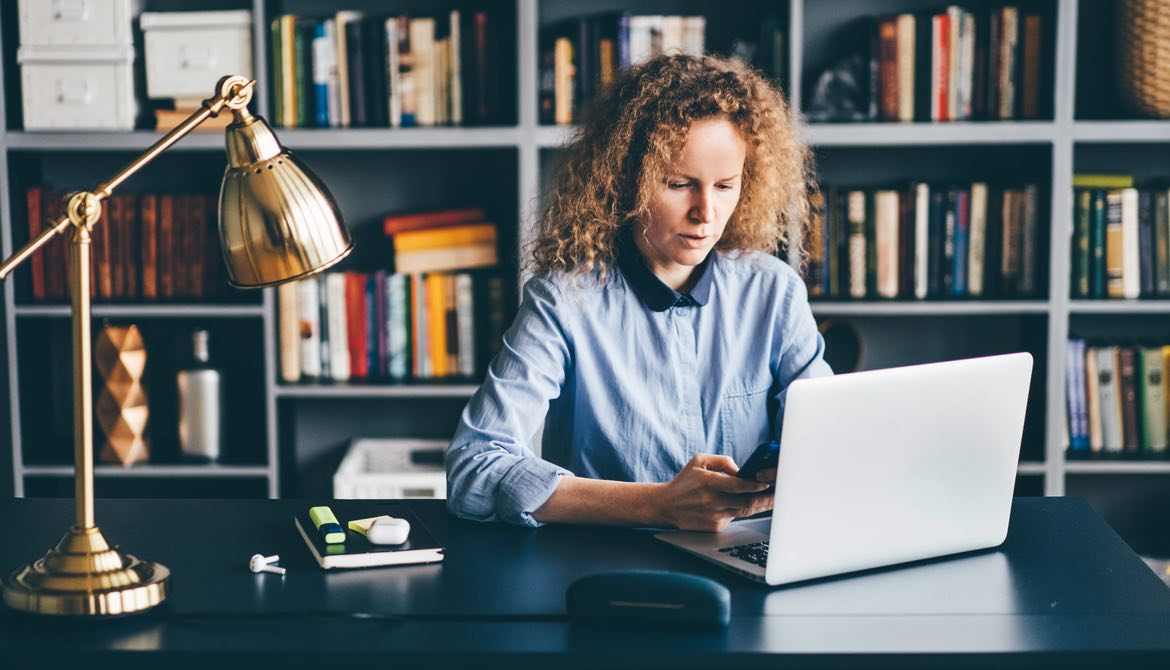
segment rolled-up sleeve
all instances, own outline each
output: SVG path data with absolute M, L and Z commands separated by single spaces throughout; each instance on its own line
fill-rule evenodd
M 492 361 L 483 384 L 465 408 L 446 456 L 448 510 L 459 517 L 484 521 L 500 521 L 529 526 L 542 525 L 531 516 L 553 494 L 561 477 L 572 473 L 535 455 L 530 441 L 546 416 L 550 401 L 560 395 L 571 360 L 568 332 L 558 312 L 559 290 L 549 279 L 539 277 L 527 281 L 517 316 L 503 338 L 502 349 Z

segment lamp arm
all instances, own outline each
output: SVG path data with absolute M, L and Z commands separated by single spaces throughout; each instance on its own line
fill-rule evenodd
M 99 184 L 89 192 L 96 200 L 87 200 L 91 206 L 109 198 L 118 186 L 209 118 L 217 116 L 227 106 L 241 121 L 251 117 L 245 106 L 250 102 L 255 81 L 239 76 L 229 76 L 221 79 L 217 86 L 218 94 L 205 100 L 199 109 L 153 144 L 142 154 L 108 180 Z M 50 226 L 0 264 L 0 280 L 4 279 L 18 266 L 57 234 L 62 234 L 70 228 L 71 220 L 69 213 L 64 213 L 55 218 Z M 84 218 L 85 212 L 77 212 Z

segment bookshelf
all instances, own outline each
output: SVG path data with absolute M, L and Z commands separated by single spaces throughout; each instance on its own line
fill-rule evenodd
M 818 169 L 824 181 L 872 186 L 912 179 L 971 181 L 1001 172 L 1040 185 L 1045 295 L 1031 300 L 815 301 L 817 319 L 848 323 L 862 336 L 862 367 L 878 367 L 1023 349 L 1034 353 L 1036 366 L 1020 467 L 1018 492 L 1034 495 L 1084 494 L 1136 546 L 1168 547 L 1151 538 L 1170 529 L 1148 520 L 1152 508 L 1170 499 L 1170 461 L 1067 461 L 1064 442 L 1064 350 L 1071 331 L 1112 329 L 1123 338 L 1132 330 L 1170 335 L 1170 301 L 1087 301 L 1068 298 L 1073 170 L 1121 170 L 1140 176 L 1170 175 L 1170 121 L 1131 120 L 1110 104 L 1108 62 L 1108 3 L 1092 0 L 1020 0 L 1044 16 L 1046 60 L 1039 120 L 941 123 L 807 123 L 801 131 L 816 153 Z M 708 17 L 708 45 L 716 48 L 759 17 L 775 12 L 787 26 L 786 93 L 798 112 L 811 82 L 861 16 L 933 9 L 947 5 L 935 0 L 782 0 L 766 3 L 695 0 L 601 1 L 584 6 L 571 0 L 497 0 L 483 5 L 507 24 L 502 75 L 503 123 L 481 127 L 280 129 L 277 135 L 330 185 L 359 244 L 351 267 L 374 270 L 381 252 L 379 222 L 385 211 L 486 203 L 501 214 L 501 265 L 512 278 L 513 302 L 522 278 L 520 248 L 531 237 L 533 216 L 569 129 L 538 122 L 539 35 L 543 26 L 584 14 L 627 8 L 641 14 L 700 14 Z M 235 445 L 238 456 L 221 466 L 151 465 L 125 469 L 101 466 L 97 473 L 99 495 L 324 496 L 347 436 L 448 437 L 474 383 L 311 385 L 278 384 L 275 294 L 266 290 L 219 304 L 96 304 L 95 318 L 146 323 L 166 337 L 196 325 L 212 327 L 213 361 L 229 355 L 253 393 L 246 441 Z M 0 9 L 4 85 L 0 90 L 0 240 L 7 254 L 26 237 L 23 192 L 35 179 L 51 179 L 58 188 L 85 187 L 158 137 L 153 131 L 50 133 L 21 131 L 15 2 Z M 46 459 L 35 442 L 38 427 L 49 419 L 26 398 L 50 399 L 55 392 L 34 383 L 49 339 L 67 331 L 67 306 L 30 304 L 23 274 L 3 284 L 4 394 L 10 453 L 0 460 L 0 487 L 21 495 L 69 495 L 68 458 Z M 257 111 L 271 119 L 268 22 L 278 14 L 322 15 L 309 0 L 219 0 L 207 6 L 187 0 L 145 0 L 146 10 L 251 9 L 254 19 L 253 48 L 261 83 L 256 100 Z M 127 186 L 127 190 L 162 190 L 175 181 L 198 180 L 215 190 L 223 164 L 220 134 L 193 134 Z M 373 13 L 439 13 L 459 4 L 387 0 L 353 0 L 337 5 Z M 984 8 L 1007 3 L 972 0 L 965 7 Z

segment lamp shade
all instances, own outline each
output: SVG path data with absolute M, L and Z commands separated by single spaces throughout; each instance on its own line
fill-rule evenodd
M 353 243 L 332 197 L 325 186 L 299 161 L 280 145 L 273 131 L 261 117 L 248 115 L 247 119 L 229 126 L 226 133 L 228 161 L 221 187 L 219 207 L 219 227 L 221 244 L 231 283 L 238 288 L 255 288 L 279 284 L 309 275 L 334 265 L 352 250 Z

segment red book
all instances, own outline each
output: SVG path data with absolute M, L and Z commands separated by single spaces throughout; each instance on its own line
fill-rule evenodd
M 879 112 L 881 121 L 898 121 L 897 57 L 897 19 L 893 17 L 886 17 L 878 20 L 879 64 L 879 91 L 880 99 Z
M 388 215 L 383 219 L 384 235 L 391 236 L 403 232 L 424 229 L 443 227 L 482 221 L 486 219 L 486 214 L 482 208 L 469 208 L 467 209 L 455 209 L 425 212 L 394 214 Z
M 120 237 L 122 253 L 121 257 L 124 273 L 124 297 L 134 300 L 140 296 L 139 267 L 137 251 L 140 247 L 139 228 L 137 221 L 138 203 L 138 196 L 128 193 L 124 198 L 118 230 Z
M 39 186 L 33 186 L 26 191 L 26 201 L 29 236 L 29 242 L 41 233 L 44 222 L 41 215 L 42 211 L 42 198 L 45 190 Z M 34 301 L 43 301 L 47 298 L 45 283 L 45 264 L 43 256 L 52 245 L 50 244 L 32 255 L 29 259 L 29 272 L 32 297 Z
M 366 276 L 360 273 L 346 272 L 345 276 L 346 280 L 346 307 L 348 347 L 350 360 L 350 371 L 352 379 L 365 379 L 369 377 L 367 342 L 366 319 Z
M 158 230 L 158 297 L 166 299 L 175 297 L 174 264 L 175 260 L 174 251 L 176 198 L 170 194 L 159 195 Z
M 949 76 L 951 67 L 950 62 L 950 25 L 949 16 L 945 13 L 935 15 L 932 20 L 934 28 L 933 37 L 934 48 L 932 55 L 932 68 L 935 75 L 934 79 L 932 120 L 939 121 L 949 121 Z
M 113 295 L 113 284 L 112 247 L 111 214 L 112 202 L 108 199 L 102 206 L 100 216 L 92 229 L 93 235 L 91 261 L 97 278 L 93 293 L 96 298 L 108 301 Z
M 139 222 L 141 285 L 140 296 L 145 299 L 158 299 L 158 198 L 153 194 L 143 194 L 140 201 L 139 212 Z

